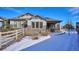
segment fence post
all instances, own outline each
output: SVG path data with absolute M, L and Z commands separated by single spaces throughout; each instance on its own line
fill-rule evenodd
M 16 30 L 16 42 L 18 39 L 18 30 Z
M 2 38 L 1 31 L 0 33 L 0 48 L 2 48 L 1 43 Z

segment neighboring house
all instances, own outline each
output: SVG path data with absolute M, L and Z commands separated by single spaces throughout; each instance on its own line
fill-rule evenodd
M 0 17 L 0 29 L 4 28 L 4 27 L 6 24 L 6 19 L 2 17 Z
M 0 31 L 2 29 L 3 23 L 3 21 L 0 17 Z
M 0 27 L 2 27 L 3 23 L 4 19 L 3 21 L 3 18 L 0 17 Z
M 13 29 L 20 28 L 24 28 L 22 27 L 29 29 L 27 28 L 32 29 L 38 29 L 36 30 L 46 29 L 44 30 L 49 29 L 60 30 L 60 22 L 62 21 L 58 20 L 47 18 L 46 20 L 45 18 L 38 15 L 33 15 L 30 13 L 26 13 L 24 14 L 12 19 L 8 19 L 6 23 L 6 25 L 7 23 L 6 28 L 15 28 Z

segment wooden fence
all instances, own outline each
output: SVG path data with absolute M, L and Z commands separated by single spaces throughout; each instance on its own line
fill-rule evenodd
M 25 35 L 25 28 L 16 30 L 5 32 L 0 32 L 0 49 L 2 49 L 9 45 L 11 45 L 9 44 L 13 41 L 18 41 L 24 37 Z

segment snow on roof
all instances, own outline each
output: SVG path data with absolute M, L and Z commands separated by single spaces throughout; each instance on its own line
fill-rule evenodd
M 31 13 L 25 13 L 15 18 L 9 19 L 7 20 L 12 20 L 17 21 L 26 20 L 26 19 L 27 18 L 19 18 L 26 15 L 29 15 L 33 17 L 27 19 L 27 20 L 32 20 L 30 19 L 36 18 L 40 18 L 38 19 L 44 20 L 48 22 L 53 22 L 53 21 L 57 22 L 61 22 L 61 20 L 58 20 L 47 17 L 45 17 L 38 15 L 34 15 Z M 0 17 L 0 21 L 2 21 L 6 20 L 6 18 Z
M 0 17 L 0 22 L 4 21 L 4 18 L 2 17 Z
M 35 16 L 33 14 L 29 13 L 25 13 L 21 15 L 16 17 L 17 18 L 27 15 L 31 16 Z
M 4 20 L 0 19 L 0 23 L 1 22 Z

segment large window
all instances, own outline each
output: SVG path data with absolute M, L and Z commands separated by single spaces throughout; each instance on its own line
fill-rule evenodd
M 32 22 L 32 28 L 43 28 L 43 22 Z
M 35 22 L 32 22 L 32 28 L 35 28 Z
M 40 22 L 40 28 L 43 28 L 43 22 Z
M 36 28 L 39 28 L 39 22 L 36 22 Z

